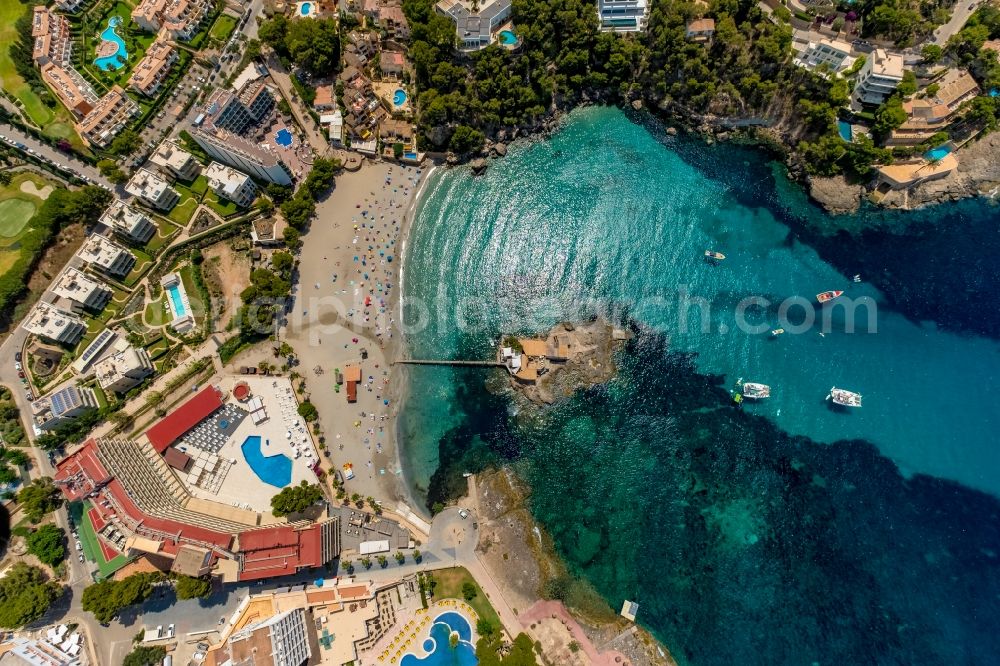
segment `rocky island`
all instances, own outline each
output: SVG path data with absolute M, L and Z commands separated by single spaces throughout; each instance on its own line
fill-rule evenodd
M 617 373 L 613 357 L 616 345 L 632 336 L 629 332 L 615 327 L 606 320 L 598 318 L 585 323 L 561 322 L 541 337 L 520 337 L 509 335 L 502 339 L 498 353 L 499 361 L 508 371 L 507 383 L 517 394 L 538 405 L 546 405 L 568 396 L 577 390 L 609 381 Z

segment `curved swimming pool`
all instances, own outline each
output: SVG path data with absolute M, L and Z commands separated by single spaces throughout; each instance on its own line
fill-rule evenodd
M 499 32 L 499 41 L 501 45 L 506 46 L 513 46 L 518 43 L 518 39 L 515 33 L 512 30 L 506 29 Z
M 241 447 L 241 451 L 245 460 L 257 477 L 262 481 L 277 488 L 283 488 L 291 484 L 292 468 L 292 460 L 283 454 L 265 456 L 261 449 L 261 436 L 253 435 L 247 437 Z
M 98 48 L 98 54 L 111 48 L 105 45 L 112 44 L 116 46 L 115 50 L 94 60 L 94 64 L 103 71 L 113 71 L 123 67 L 128 56 L 126 45 L 123 39 L 118 35 L 116 28 L 120 25 L 122 20 L 120 16 L 116 15 L 110 18 L 107 26 L 100 35 L 102 41 Z
M 300 5 L 300 12 L 301 16 L 307 16 L 310 14 L 311 2 L 302 2 Z
M 479 663 L 471 642 L 472 630 L 469 620 L 461 613 L 449 611 L 437 616 L 431 626 L 428 637 L 421 644 L 428 654 L 421 659 L 410 653 L 405 655 L 399 662 L 400 666 L 475 666 Z M 450 636 L 453 631 L 459 635 L 459 642 L 453 649 L 450 644 Z
M 399 107 L 406 103 L 408 98 L 406 92 L 402 89 L 396 89 L 393 94 L 393 105 Z

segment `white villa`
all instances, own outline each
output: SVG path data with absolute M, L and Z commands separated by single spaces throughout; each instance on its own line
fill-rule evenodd
M 160 210 L 169 211 L 180 201 L 180 194 L 170 186 L 168 182 L 153 172 L 145 168 L 139 168 L 126 185 L 126 192 L 142 200 L 152 207 Z
M 111 289 L 72 267 L 68 267 L 52 284 L 52 291 L 61 301 L 66 302 L 72 311 L 80 311 L 84 309 L 99 311 L 107 304 L 113 293 Z
M 99 234 L 89 236 L 77 253 L 77 257 L 97 270 L 115 277 L 124 277 L 132 268 L 136 262 L 136 257 L 128 250 L 122 246 Z
M 597 5 L 600 30 L 606 32 L 637 32 L 645 29 L 649 14 L 649 7 L 646 0 L 598 0 Z
M 451 19 L 455 24 L 460 51 L 475 51 L 485 48 L 493 41 L 494 35 L 510 18 L 512 11 L 512 0 L 484 0 L 477 2 L 466 0 L 441 0 L 434 5 L 436 12 Z
M 191 181 L 196 177 L 200 169 L 200 165 L 191 153 L 183 149 L 173 139 L 167 139 L 160 144 L 149 158 L 149 161 L 171 175 L 183 181 Z
M 154 372 L 154 368 L 147 351 L 141 348 L 137 349 L 128 344 L 122 349 L 117 349 L 109 355 L 94 364 L 94 370 L 99 385 L 107 392 L 124 393 L 140 383 Z
M 206 168 L 205 173 L 209 187 L 219 196 L 235 203 L 239 206 L 245 208 L 250 206 L 256 197 L 256 187 L 250 176 L 229 166 L 214 161 Z
M 85 323 L 73 313 L 64 311 L 51 304 L 40 301 L 22 322 L 22 327 L 30 333 L 64 344 L 73 345 L 78 342 L 87 328 Z
M 144 244 L 150 240 L 156 231 L 156 226 L 144 212 L 130 206 L 122 200 L 115 200 L 105 212 L 100 221 L 117 235 L 129 241 L 139 244 Z

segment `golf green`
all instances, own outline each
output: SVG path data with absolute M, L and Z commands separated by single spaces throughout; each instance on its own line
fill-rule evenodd
M 19 235 L 27 223 L 35 214 L 37 207 L 32 201 L 15 197 L 0 201 L 0 235 L 9 238 Z

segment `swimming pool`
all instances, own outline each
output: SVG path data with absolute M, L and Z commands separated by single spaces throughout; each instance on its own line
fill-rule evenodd
M 303 16 L 308 16 L 310 12 L 311 2 L 302 2 L 300 5 L 300 14 Z
M 927 151 L 924 155 L 925 160 L 937 161 L 942 159 L 953 151 L 949 145 L 945 144 Z
M 437 616 L 432 625 L 428 636 L 423 642 L 423 647 L 429 654 L 421 659 L 411 653 L 404 655 L 400 662 L 400 666 L 475 666 L 479 663 L 471 640 L 472 634 L 471 625 L 464 615 L 457 612 L 449 611 Z M 455 648 L 450 647 L 449 636 L 454 631 L 459 635 L 459 641 Z
M 407 93 L 402 89 L 396 89 L 393 94 L 393 105 L 399 107 L 406 103 L 407 99 Z
M 169 298 L 175 317 L 182 317 L 188 313 L 184 304 L 182 296 L 180 292 L 179 285 L 176 283 L 167 287 L 168 298 Z
M 286 128 L 282 128 L 276 132 L 274 140 L 277 145 L 287 148 L 291 146 L 293 141 L 293 137 L 290 131 Z
M 844 121 L 838 121 L 838 131 L 842 139 L 850 143 L 853 139 L 853 129 L 851 123 Z
M 94 64 L 103 71 L 111 71 L 119 69 L 124 66 L 125 59 L 127 59 L 128 55 L 124 40 L 117 33 L 116 28 L 120 25 L 122 20 L 120 16 L 116 15 L 109 18 L 108 25 L 100 35 L 102 41 L 98 49 L 98 53 L 110 49 L 105 44 L 112 44 L 116 46 L 115 50 L 107 55 L 94 59 Z
M 499 40 L 501 45 L 508 46 L 513 46 L 518 43 L 518 39 L 515 33 L 512 30 L 506 29 L 499 32 Z
M 287 486 L 291 483 L 292 461 L 287 456 L 280 454 L 265 457 L 261 449 L 261 436 L 253 435 L 247 437 L 241 447 L 242 454 L 247 463 L 258 478 L 262 481 L 279 489 Z

